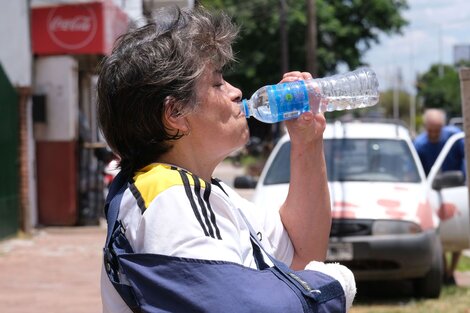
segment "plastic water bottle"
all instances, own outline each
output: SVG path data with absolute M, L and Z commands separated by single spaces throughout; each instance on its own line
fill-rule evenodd
M 354 71 L 323 78 L 297 81 L 265 86 L 257 90 L 249 100 L 244 99 L 241 103 L 241 109 L 247 118 L 252 116 L 261 121 L 267 123 L 273 123 L 298 117 L 303 113 L 307 111 L 311 111 L 315 113 L 344 110 L 367 107 L 375 105 L 379 101 L 378 82 L 375 72 L 369 68 L 360 68 Z

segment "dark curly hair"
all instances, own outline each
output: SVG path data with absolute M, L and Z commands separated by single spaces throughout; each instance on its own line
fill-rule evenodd
M 119 38 L 111 54 L 101 62 L 97 87 L 98 95 L 98 117 L 101 130 L 107 142 L 115 154 L 119 156 L 121 170 L 127 175 L 131 175 L 141 168 L 155 161 L 172 147 L 172 141 L 180 138 L 182 134 L 172 134 L 164 125 L 162 119 L 165 109 L 165 100 L 171 97 L 176 105 L 172 109 L 175 114 L 187 114 L 195 110 L 197 106 L 195 91 L 195 83 L 202 73 L 207 64 L 212 64 L 220 68 L 233 59 L 232 44 L 237 34 L 237 29 L 226 15 L 220 12 L 210 12 L 201 7 L 192 10 L 175 8 L 163 11 L 155 15 L 155 22 L 130 31 Z

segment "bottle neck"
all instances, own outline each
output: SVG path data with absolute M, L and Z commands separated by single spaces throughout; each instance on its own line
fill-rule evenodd
M 249 118 L 251 116 L 250 107 L 248 101 L 250 100 L 243 99 L 240 103 L 240 109 L 244 114 L 246 118 Z

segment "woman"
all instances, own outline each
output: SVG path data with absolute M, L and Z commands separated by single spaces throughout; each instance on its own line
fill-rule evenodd
M 211 14 L 201 8 L 191 11 L 177 10 L 173 13 L 160 16 L 158 24 L 151 24 L 130 32 L 120 38 L 111 55 L 103 61 L 98 83 L 99 103 L 99 121 L 104 135 L 109 145 L 120 158 L 121 174 L 131 182 L 123 194 L 118 218 L 134 253 L 143 253 L 190 259 L 231 262 L 255 269 L 259 266 L 253 255 L 255 249 L 250 240 L 250 225 L 262 243 L 262 248 L 294 269 L 303 269 L 312 260 L 323 261 L 326 255 L 331 219 L 322 138 L 326 123 L 323 115 L 307 112 L 297 119 L 285 123 L 291 138 L 291 182 L 288 195 L 282 207 L 270 211 L 260 210 L 239 196 L 228 186 L 214 179 L 212 175 L 217 165 L 235 150 L 245 145 L 249 137 L 246 118 L 240 109 L 241 91 L 223 79 L 223 68 L 233 58 L 231 45 L 238 31 L 224 14 Z M 102 270 L 102 297 L 105 312 L 125 312 L 129 310 Z M 312 78 L 309 73 L 289 72 L 282 78 L 281 82 Z

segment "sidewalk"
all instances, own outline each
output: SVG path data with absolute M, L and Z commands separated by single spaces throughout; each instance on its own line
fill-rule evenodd
M 0 240 L 0 312 L 5 313 L 98 313 L 102 311 L 100 292 L 100 276 L 102 249 L 106 236 L 106 228 L 105 223 L 101 226 L 85 227 L 48 227 L 37 230 L 34 235 L 28 238 Z M 215 171 L 214 176 L 224 180 L 227 184 L 233 185 L 234 176 L 243 174 L 243 169 L 234 167 L 229 163 L 223 162 Z M 253 190 L 245 190 L 246 197 L 250 197 Z
M 106 235 L 104 227 L 98 226 L 91 227 L 51 227 L 40 229 L 31 238 L 15 239 L 0 241 L 0 311 L 4 313 L 96 313 L 101 312 L 100 282 L 101 251 Z

